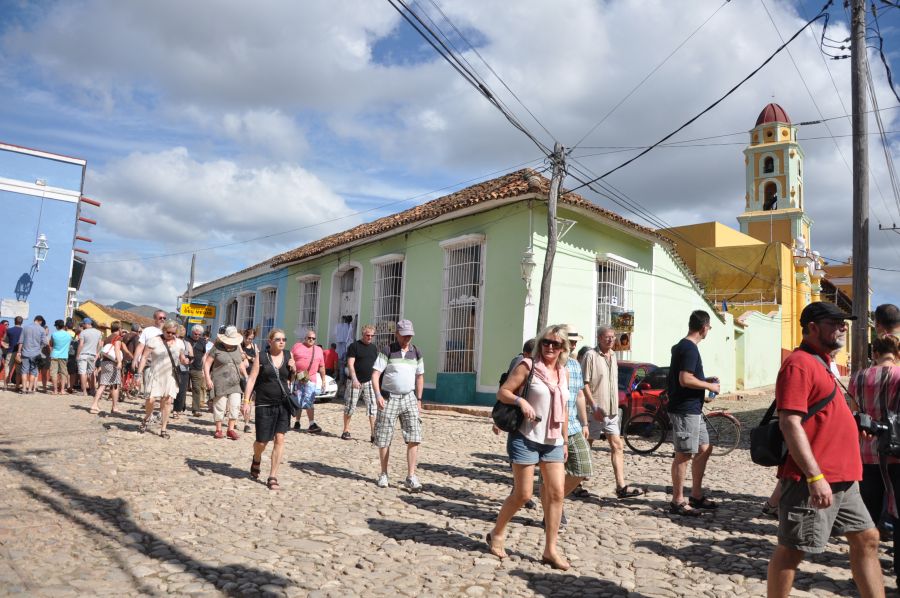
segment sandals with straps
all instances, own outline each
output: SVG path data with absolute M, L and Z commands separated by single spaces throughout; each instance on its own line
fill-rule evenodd
M 670 512 L 677 515 L 691 517 L 699 517 L 702 515 L 699 509 L 690 508 L 687 502 L 676 503 L 672 502 L 670 505 Z
M 702 498 L 697 499 L 693 497 L 689 497 L 689 504 L 692 508 L 697 509 L 707 509 L 712 510 L 718 508 L 718 503 L 712 500 L 705 496 L 700 497 Z
M 280 490 L 280 486 L 276 477 L 269 477 L 266 484 L 269 490 L 274 491 Z
M 261 461 L 252 460 L 250 471 L 250 478 L 253 480 L 258 480 L 260 475 L 261 467 Z
M 620 488 L 616 488 L 615 492 L 618 499 L 625 499 L 632 498 L 643 495 L 644 493 L 641 489 L 633 488 L 626 484 L 626 485 Z
M 162 430 L 159 432 L 159 436 L 164 439 L 169 439 L 170 437 L 170 435 L 168 431 L 166 430 Z

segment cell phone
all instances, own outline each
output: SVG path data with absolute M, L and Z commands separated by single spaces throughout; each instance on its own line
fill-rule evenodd
M 539 422 L 542 421 L 542 416 L 538 415 L 535 415 L 534 420 L 535 422 Z

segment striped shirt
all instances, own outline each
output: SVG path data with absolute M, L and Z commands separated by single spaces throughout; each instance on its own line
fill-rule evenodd
M 381 372 L 379 387 L 383 393 L 402 394 L 407 394 L 415 391 L 415 384 L 417 376 L 424 374 L 424 361 L 419 351 L 415 345 L 411 344 L 406 352 L 402 352 L 399 343 L 394 342 L 387 346 L 381 348 L 373 370 Z
M 860 411 L 871 416 L 873 420 L 884 421 L 887 414 L 882 412 L 881 404 L 883 398 L 889 413 L 896 414 L 900 413 L 900 366 L 877 366 L 867 368 L 858 372 L 852 377 L 848 391 L 857 403 Z M 877 446 L 877 437 L 860 439 L 861 458 L 863 464 L 879 464 L 879 457 Z M 888 463 L 900 463 L 900 459 L 889 457 Z
M 568 429 L 567 434 L 570 436 L 582 432 L 582 425 L 578 418 L 578 412 L 576 402 L 577 396 L 584 386 L 584 382 L 581 365 L 576 359 L 569 357 L 566 366 L 568 373 L 569 386 L 568 409 Z

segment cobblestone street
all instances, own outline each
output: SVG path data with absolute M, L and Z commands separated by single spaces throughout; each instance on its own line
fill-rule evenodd
M 424 413 L 425 439 L 420 455 L 423 493 L 411 495 L 399 488 L 405 474 L 405 453 L 395 441 L 389 490 L 376 488 L 377 454 L 368 442 L 368 423 L 360 410 L 353 419 L 353 441 L 339 440 L 341 406 L 329 403 L 316 408 L 323 435 L 289 432 L 278 494 L 248 478 L 253 433 L 234 441 L 213 439 L 211 414 L 170 423 L 171 440 L 159 438 L 156 425 L 145 435 L 138 434 L 138 403 L 126 403 L 127 416 L 91 416 L 84 397 L 0 394 L 4 417 L 0 423 L 0 480 L 4 498 L 0 510 L 0 594 L 40 596 L 110 595 L 347 596 L 362 595 L 439 596 L 764 596 L 765 571 L 777 524 L 760 516 L 760 505 L 774 484 L 774 471 L 750 464 L 745 429 L 741 447 L 729 455 L 711 459 L 706 485 L 722 504 L 716 513 L 697 520 L 669 515 L 667 491 L 671 453 L 669 443 L 649 457 L 626 452 L 627 480 L 649 490 L 646 496 L 627 502 L 615 501 L 607 448 L 594 449 L 594 465 L 599 474 L 589 485 L 594 497 L 565 501 L 570 526 L 560 539 L 561 552 L 571 560 L 572 570 L 561 574 L 540 563 L 542 536 L 540 509 L 520 512 L 511 525 L 506 545 L 511 557 L 502 562 L 487 554 L 484 540 L 510 484 L 503 437 L 492 435 L 488 418 L 441 411 Z M 854 596 L 845 541 L 836 539 L 827 552 L 802 565 L 795 595 Z M 747 421 L 756 421 L 770 399 L 765 396 L 743 401 L 719 401 Z M 268 474 L 268 450 L 261 479 Z

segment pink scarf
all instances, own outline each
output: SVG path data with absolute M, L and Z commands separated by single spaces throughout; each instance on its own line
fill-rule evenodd
M 565 377 L 566 370 L 564 366 L 557 366 L 558 384 L 553 384 L 549 378 L 549 371 L 546 365 L 540 360 L 535 360 L 535 377 L 542 381 L 549 390 L 551 394 L 550 409 L 549 418 L 547 424 L 547 437 L 551 439 L 562 438 L 562 426 L 566 419 L 565 412 L 565 403 L 562 396 L 562 386 L 567 383 Z

